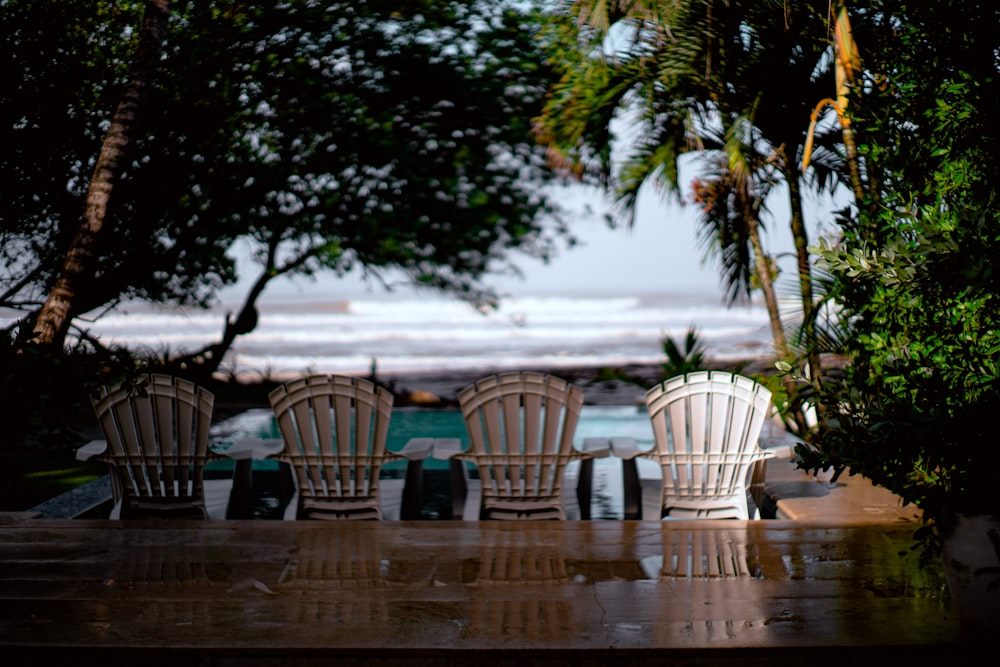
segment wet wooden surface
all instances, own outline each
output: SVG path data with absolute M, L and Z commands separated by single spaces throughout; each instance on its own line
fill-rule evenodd
M 524 665 L 573 656 L 578 664 L 628 657 L 633 663 L 700 656 L 703 662 L 794 661 L 811 654 L 810 664 L 876 659 L 886 651 L 915 660 L 968 647 L 949 603 L 940 566 L 920 567 L 912 539 L 913 526 L 832 524 L 777 521 L 382 522 L 231 521 L 186 522 L 45 521 L 0 514 L 0 649 L 83 651 L 89 655 L 139 657 L 148 665 L 197 656 L 201 664 L 226 664 L 230 658 L 308 662 L 335 655 L 358 662 L 461 663 L 478 654 L 487 665 L 510 659 Z

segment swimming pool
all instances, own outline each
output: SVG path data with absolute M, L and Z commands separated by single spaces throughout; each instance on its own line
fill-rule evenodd
M 579 446 L 586 437 L 632 437 L 642 447 L 653 447 L 652 429 L 644 406 L 583 406 L 574 439 Z M 409 439 L 416 437 L 459 438 L 467 448 L 468 436 L 460 410 L 395 408 L 391 415 L 387 445 L 391 451 L 399 451 Z M 620 519 L 624 516 L 621 463 L 618 458 L 595 459 L 591 510 L 593 519 Z M 272 412 L 268 409 L 252 409 L 218 424 L 212 428 L 212 441 L 222 446 L 246 438 L 280 438 Z M 424 519 L 447 518 L 450 499 L 446 461 L 428 459 L 424 464 Z M 254 464 L 255 488 L 255 518 L 274 518 L 278 503 L 276 490 L 277 462 L 261 461 Z M 660 470 L 654 462 L 642 459 L 637 462 L 647 475 L 658 475 Z M 383 474 L 402 475 L 405 461 L 386 465 Z M 233 466 L 228 460 L 212 464 L 221 469 Z
M 468 446 L 468 438 L 461 412 L 457 410 L 409 408 L 395 408 L 391 415 L 387 446 L 392 451 L 399 451 L 409 439 L 416 437 L 459 438 L 464 446 Z M 583 406 L 575 436 L 578 443 L 588 437 L 622 436 L 635 438 L 640 444 L 652 445 L 653 437 L 649 419 L 644 407 L 632 406 Z M 229 442 L 248 437 L 265 438 L 280 438 L 272 413 L 269 409 L 251 409 L 214 426 L 212 430 L 213 442 Z

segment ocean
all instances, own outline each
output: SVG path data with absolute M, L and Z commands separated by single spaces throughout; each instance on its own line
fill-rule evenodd
M 666 335 L 682 343 L 688 328 L 696 329 L 709 357 L 722 360 L 770 356 L 772 348 L 766 310 L 760 305 L 725 307 L 718 297 L 680 294 L 645 294 L 610 296 L 541 296 L 504 299 L 497 311 L 479 312 L 461 301 L 425 296 L 386 297 L 373 295 L 343 300 L 321 301 L 314 296 L 261 305 L 256 330 L 238 339 L 221 367 L 238 375 L 279 377 L 306 372 L 368 374 L 375 363 L 379 373 L 579 367 L 662 363 L 662 341 Z M 225 311 L 221 307 L 210 310 L 171 309 L 137 305 L 86 324 L 89 333 L 104 342 L 157 353 L 196 350 L 221 338 Z

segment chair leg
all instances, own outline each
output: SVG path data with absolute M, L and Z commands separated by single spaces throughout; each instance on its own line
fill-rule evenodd
M 121 474 L 115 465 L 109 463 L 109 478 L 111 487 L 113 506 L 108 519 L 119 519 L 124 501 L 124 483 L 122 479 Z
M 465 465 L 464 461 L 452 458 L 449 463 L 450 485 L 452 496 L 452 515 L 453 519 L 462 520 L 464 516 L 466 503 L 468 492 L 465 475 Z
M 760 509 L 764 503 L 764 498 L 766 474 L 767 459 L 757 460 L 752 466 L 748 486 L 750 499 L 754 507 L 754 512 L 747 512 L 752 515 L 756 512 L 756 516 L 751 516 L 751 518 L 760 518 Z
M 581 520 L 591 520 L 591 501 L 593 478 L 593 468 L 594 462 L 592 458 L 587 458 L 580 461 L 580 466 L 578 474 L 577 491 L 577 498 Z
M 409 460 L 406 469 L 404 487 L 400 511 L 400 520 L 418 520 L 422 518 L 423 493 L 423 460 Z
M 253 518 L 253 503 L 252 460 L 248 459 L 236 461 L 233 474 L 231 490 L 226 512 L 226 519 L 248 520 Z
M 288 505 L 293 497 L 297 497 L 296 490 L 296 484 L 291 466 L 282 460 L 279 464 L 280 511 L 287 516 L 289 510 Z
M 113 501 L 117 502 L 123 498 L 124 494 L 124 483 L 120 472 L 114 464 L 110 463 L 108 465 L 108 472 Z
M 642 507 L 641 488 L 637 465 L 635 458 L 622 459 L 624 514 L 624 520 L 637 520 L 642 519 Z

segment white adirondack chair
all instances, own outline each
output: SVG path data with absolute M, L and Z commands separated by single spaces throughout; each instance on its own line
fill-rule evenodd
M 399 454 L 387 450 L 386 443 L 394 397 L 390 392 L 364 379 L 335 375 L 314 375 L 289 382 L 274 389 L 269 396 L 284 446 L 272 456 L 290 467 L 294 487 L 284 519 L 420 519 L 422 463 L 432 452 L 433 440 L 420 438 L 411 440 Z M 380 479 L 383 465 L 389 461 L 409 460 L 405 480 Z
M 664 518 L 751 518 L 748 483 L 754 463 L 776 455 L 758 447 L 758 439 L 769 412 L 771 393 L 765 387 L 746 377 L 726 372 L 693 372 L 666 380 L 647 391 L 646 403 L 653 429 L 655 447 L 647 451 L 639 450 L 632 439 L 611 438 L 613 454 L 623 459 L 626 517 L 658 520 Z M 635 460 L 637 456 L 655 460 L 662 470 L 662 480 L 640 479 Z M 759 512 L 755 507 L 752 517 L 759 518 Z
M 452 476 L 458 498 L 455 506 L 464 506 L 462 516 L 466 519 L 546 519 L 589 518 L 592 457 L 607 455 L 607 448 L 587 451 L 574 448 L 574 437 L 584 397 L 581 389 L 557 377 L 537 372 L 511 372 L 486 377 L 460 392 L 459 401 L 470 440 L 470 448 L 465 452 L 435 450 L 437 458 L 453 458 L 453 472 L 456 464 L 464 471 L 463 459 L 474 463 L 479 475 L 478 481 L 460 473 Z M 576 496 L 566 499 L 573 492 L 565 487 L 567 467 L 572 461 L 582 461 L 577 476 Z
M 206 505 L 205 463 L 222 457 L 210 449 L 209 432 L 214 404 L 213 394 L 189 381 L 163 374 L 150 374 L 148 383 L 131 388 L 120 385 L 101 387 L 91 402 L 106 439 L 88 443 L 76 451 L 77 460 L 98 459 L 109 463 L 113 502 L 111 519 L 166 518 L 224 518 L 232 480 L 218 480 L 225 488 L 216 493 L 219 501 Z

